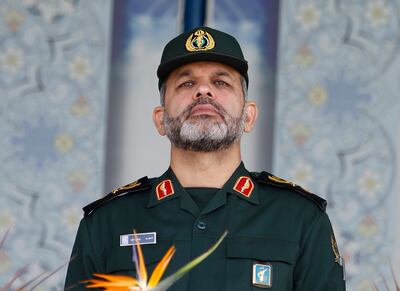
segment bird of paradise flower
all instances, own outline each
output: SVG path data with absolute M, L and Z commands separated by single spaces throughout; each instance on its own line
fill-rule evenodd
M 208 250 L 182 267 L 176 272 L 165 279 L 160 281 L 164 273 L 176 250 L 174 246 L 170 247 L 156 267 L 148 280 L 147 272 L 140 243 L 133 245 L 133 259 L 137 272 L 138 278 L 122 275 L 97 274 L 93 274 L 96 278 L 83 281 L 84 283 L 88 283 L 85 288 L 102 288 L 106 291 L 165 291 L 189 271 L 199 264 L 217 249 L 227 234 L 229 232 L 225 231 L 215 244 L 211 246 Z M 135 240 L 138 241 L 135 230 L 134 232 Z

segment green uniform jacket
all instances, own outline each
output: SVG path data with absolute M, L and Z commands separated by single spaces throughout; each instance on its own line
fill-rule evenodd
M 127 274 L 136 276 L 132 260 L 132 248 L 128 246 L 120 246 L 120 236 L 132 233 L 133 228 L 139 233 L 155 232 L 157 239 L 155 244 L 141 245 L 149 274 L 171 245 L 175 245 L 176 252 L 165 274 L 164 278 L 206 250 L 215 243 L 224 231 L 228 229 L 228 235 L 215 252 L 176 283 L 168 290 L 241 290 L 261 290 L 267 286 L 269 290 L 290 291 L 338 291 L 345 290 L 345 285 L 342 262 L 338 252 L 331 225 L 325 210 L 325 201 L 317 196 L 307 192 L 300 187 L 266 173 L 248 173 L 242 162 L 223 187 L 208 202 L 201 210 L 180 184 L 172 170 L 168 169 L 161 177 L 151 179 L 143 178 L 138 181 L 114 191 L 105 197 L 85 207 L 85 216 L 81 221 L 72 253 L 73 258 L 69 265 L 65 284 L 66 290 L 88 290 L 79 282 L 92 277 L 93 273 Z

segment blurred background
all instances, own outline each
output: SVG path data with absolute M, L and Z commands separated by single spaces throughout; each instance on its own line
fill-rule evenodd
M 159 176 L 169 165 L 169 142 L 155 132 L 151 118 L 152 108 L 159 104 L 156 73 L 162 50 L 167 41 L 182 31 L 202 23 L 232 34 L 239 40 L 250 66 L 249 97 L 259 104 L 260 117 L 253 133 L 245 136 L 243 142 L 243 159 L 248 169 L 268 171 L 297 183 L 328 200 L 328 212 L 335 230 L 341 255 L 345 258 L 348 290 L 365 291 L 375 284 L 385 291 L 385 279 L 391 287 L 393 280 L 392 267 L 399 280 L 400 252 L 400 181 L 399 167 L 400 139 L 400 0 L 295 0 L 151 0 L 96 0 L 0 0 L 0 239 L 9 231 L 0 253 L 0 286 L 6 283 L 16 271 L 29 264 L 27 271 L 13 286 L 19 286 L 38 275 L 55 269 L 68 261 L 83 206 L 121 185 L 131 182 L 143 176 Z M 40 285 L 36 290 L 62 290 L 66 267 Z

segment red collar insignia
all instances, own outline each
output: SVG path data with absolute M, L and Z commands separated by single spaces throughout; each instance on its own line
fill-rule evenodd
M 254 185 L 252 181 L 249 177 L 245 176 L 242 176 L 238 178 L 233 189 L 243 195 L 249 198 L 254 188 Z
M 174 194 L 174 189 L 171 180 L 164 180 L 158 184 L 156 188 L 156 191 L 157 199 L 160 200 L 164 198 L 173 194 Z

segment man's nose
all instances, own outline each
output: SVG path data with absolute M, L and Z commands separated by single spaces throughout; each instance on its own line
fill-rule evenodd
M 209 84 L 203 83 L 204 84 L 199 84 L 196 91 L 195 97 L 196 99 L 202 97 L 214 98 L 214 93 L 213 93 Z

